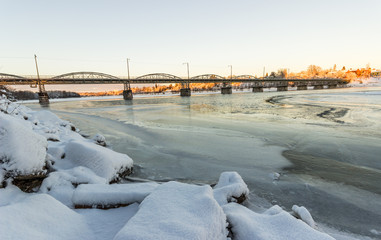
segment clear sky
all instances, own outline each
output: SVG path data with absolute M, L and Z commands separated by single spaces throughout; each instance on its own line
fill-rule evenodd
M 230 75 L 228 65 L 233 65 L 233 74 L 253 74 L 262 75 L 263 67 L 266 66 L 266 72 L 275 71 L 280 68 L 288 68 L 292 71 L 300 71 L 313 64 L 328 68 L 336 64 L 340 67 L 364 67 L 369 63 L 372 67 L 381 68 L 381 0 L 270 0 L 266 1 L 248 0 L 195 0 L 191 1 L 173 0 L 142 0 L 138 1 L 118 0 L 101 1 L 93 0 L 84 1 L 78 0 L 53 1 L 27 0 L 0 0 L 0 72 L 22 75 L 35 75 L 35 69 L 33 55 L 37 53 L 41 75 L 56 75 L 77 71 L 97 71 L 119 76 L 127 75 L 126 58 L 130 58 L 131 75 L 136 76 L 157 72 L 165 72 L 180 76 L 186 76 L 186 66 L 182 63 L 190 62 L 190 76 L 206 73 L 213 73 L 225 76 Z

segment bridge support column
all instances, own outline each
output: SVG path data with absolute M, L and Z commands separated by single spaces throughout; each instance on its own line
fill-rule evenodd
M 189 88 L 183 88 L 181 89 L 180 90 L 180 96 L 185 97 L 191 96 L 191 89 Z
M 124 100 L 131 100 L 133 99 L 133 95 L 132 90 L 123 90 L 123 96 Z
M 288 91 L 288 86 L 277 86 L 277 91 Z
M 232 87 L 231 86 L 227 86 L 225 87 L 221 87 L 221 93 L 224 94 L 232 94 Z
M 263 92 L 263 87 L 253 87 L 252 93 L 253 92 Z
M 297 88 L 297 90 L 307 90 L 307 85 L 298 85 Z
M 43 106 L 48 106 L 49 104 L 49 97 L 47 92 L 45 91 L 41 92 L 38 93 L 39 101 L 40 105 Z
M 324 89 L 324 85 L 316 85 L 315 84 L 314 89 Z
M 330 84 L 332 85 L 328 85 L 328 89 L 333 89 L 337 88 L 337 84 Z

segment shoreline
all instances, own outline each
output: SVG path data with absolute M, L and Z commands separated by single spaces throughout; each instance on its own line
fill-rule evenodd
M 303 153 L 294 153 L 290 154 L 286 151 L 290 151 L 288 150 L 285 151 L 281 154 L 290 161 L 292 162 L 293 161 L 289 159 L 292 158 L 293 158 L 294 162 L 295 165 L 299 165 L 299 167 L 293 170 L 287 170 L 290 171 L 292 173 L 296 173 L 296 174 L 300 173 L 307 168 L 307 171 L 310 162 L 307 160 L 303 159 L 301 160 L 297 158 L 299 157 L 295 155 L 303 155 Z M 319 166 L 317 159 L 314 166 L 314 167 L 318 168 L 323 166 Z M 325 160 L 329 161 L 331 160 L 327 159 Z M 151 97 L 156 97 L 155 95 Z M 340 166 L 337 167 L 338 168 L 340 169 Z M 85 100 L 83 99 L 78 99 L 81 100 Z M 313 171 L 311 168 L 310 171 Z M 218 93 L 219 92 L 215 93 L 218 94 Z M 288 156 L 285 156 L 286 154 Z M 367 234 L 366 234 L 366 235 L 370 236 Z M 150 97 L 152 96 L 147 96 Z M 294 155 L 296 156 L 291 156 Z M 335 168 L 333 169 L 336 169 L 336 167 Z M 311 93 L 313 93 L 312 91 Z M 283 155 L 284 153 L 285 155 Z M 302 156 L 298 156 L 300 157 Z M 301 162 L 303 163 L 300 163 Z

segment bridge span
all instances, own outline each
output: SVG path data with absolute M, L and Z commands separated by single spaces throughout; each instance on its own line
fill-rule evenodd
M 196 76 L 189 78 L 182 78 L 174 75 L 163 73 L 154 73 L 141 76 L 134 78 L 128 78 L 118 77 L 103 73 L 93 72 L 74 72 L 48 78 L 44 77 L 26 77 L 3 73 L 0 73 L 0 85 L 29 85 L 33 88 L 39 87 L 39 102 L 43 105 L 49 104 L 49 99 L 44 86 L 48 84 L 50 85 L 73 84 L 124 84 L 123 96 L 125 100 L 133 100 L 131 84 L 181 84 L 180 96 L 191 96 L 190 83 L 217 83 L 221 84 L 221 94 L 232 94 L 232 83 L 250 83 L 254 92 L 263 92 L 263 88 L 270 88 L 275 87 L 279 91 L 287 91 L 289 87 L 297 87 L 297 90 L 307 90 L 307 86 L 311 86 L 315 89 L 323 89 L 325 85 L 329 88 L 335 88 L 347 84 L 347 80 L 335 78 L 314 78 L 308 79 L 286 78 L 257 78 L 251 75 L 246 75 L 234 76 L 227 78 L 214 74 L 205 74 Z

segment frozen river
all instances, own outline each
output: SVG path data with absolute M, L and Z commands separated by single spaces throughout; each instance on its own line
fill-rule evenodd
M 289 211 L 293 204 L 306 206 L 318 223 L 344 231 L 381 238 L 381 228 L 381 88 L 351 88 L 331 90 L 249 93 L 195 95 L 189 98 L 176 96 L 168 97 L 135 98 L 132 102 L 116 99 L 83 100 L 51 103 L 49 108 L 62 118 L 69 120 L 85 133 L 92 135 L 100 132 L 114 150 L 128 154 L 134 161 L 136 167 L 134 176 L 156 180 L 177 180 L 189 182 L 215 183 L 222 171 L 237 171 L 249 186 L 251 191 L 250 208 L 258 210 L 271 204 L 277 204 Z M 35 109 L 41 108 L 36 104 L 28 104 Z M 279 173 L 280 177 L 276 180 L 275 173 Z

